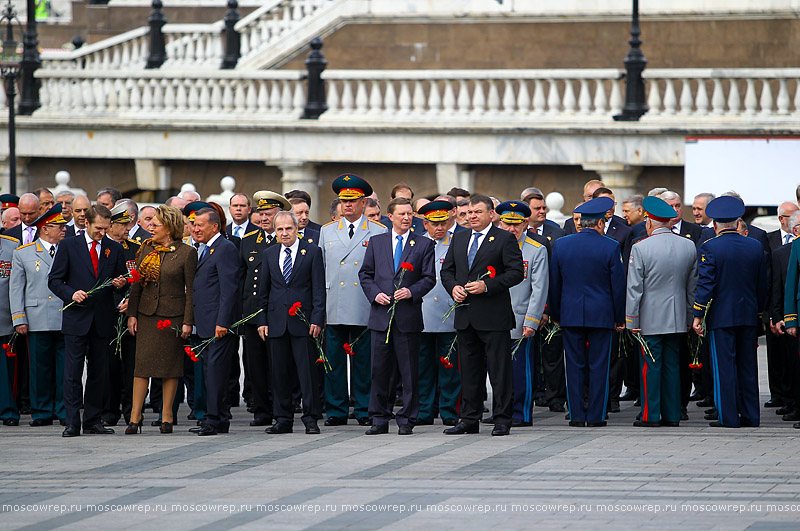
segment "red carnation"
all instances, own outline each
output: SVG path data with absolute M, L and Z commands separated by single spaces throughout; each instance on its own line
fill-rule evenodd
M 11 346 L 7 343 L 4 343 L 3 345 L 3 349 L 8 352 L 9 351 L 11 350 Z
M 163 328 L 168 328 L 172 326 L 171 320 L 167 319 L 166 318 L 163 322 Z
M 703 365 L 701 364 L 703 363 L 697 363 L 696 366 L 697 369 L 701 369 Z
M 487 266 L 487 268 L 488 276 L 491 278 L 495 278 L 496 274 L 496 270 L 495 268 L 491 266 Z
M 193 354 L 193 351 L 191 347 L 187 346 L 186 345 L 185 350 L 184 348 L 186 354 L 190 356 Z
M 9 350 L 6 351 L 6 354 L 8 358 L 11 358 L 16 356 L 16 353 L 9 349 Z
M 288 312 L 290 316 L 296 316 L 298 309 L 297 307 L 293 306 L 289 309 L 289 311 Z
M 413 271 L 413 265 L 410 263 L 406 262 L 402 262 L 400 266 L 401 268 L 402 269 L 408 271 Z
M 318 358 L 316 361 L 316 363 L 324 363 L 324 360 L 322 358 Z
M 354 355 L 354 352 L 351 345 L 349 343 L 345 343 L 343 347 L 346 354 L 351 355 L 351 356 Z

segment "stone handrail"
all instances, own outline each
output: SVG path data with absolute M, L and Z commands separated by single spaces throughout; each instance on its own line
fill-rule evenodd
M 148 53 L 148 45 L 149 27 L 144 26 L 80 48 L 69 52 L 51 51 L 41 53 L 42 67 L 48 69 L 81 70 L 85 69 L 92 70 L 124 69 L 144 66 Z
M 494 127 L 551 125 L 616 127 L 613 116 L 622 110 L 624 87 L 623 70 L 613 69 L 558 69 L 550 70 L 381 70 L 377 71 L 325 70 L 328 111 L 320 117 L 322 122 L 424 124 L 442 126 L 485 123 Z M 305 102 L 305 71 L 222 71 L 184 68 L 167 70 L 103 71 L 43 69 L 36 73 L 42 81 L 42 107 L 35 116 L 108 116 L 147 116 L 147 120 L 174 119 L 176 114 L 187 120 L 222 119 L 251 120 L 277 116 L 297 120 Z M 636 127 L 666 123 L 670 127 L 699 128 L 716 125 L 748 128 L 755 122 L 785 126 L 800 118 L 800 69 L 651 69 L 645 71 L 650 110 Z
M 223 22 L 219 21 L 211 24 L 165 24 L 163 30 L 166 41 L 167 60 L 161 68 L 180 67 L 186 66 L 219 68 L 223 55 L 223 38 L 222 34 L 224 27 Z

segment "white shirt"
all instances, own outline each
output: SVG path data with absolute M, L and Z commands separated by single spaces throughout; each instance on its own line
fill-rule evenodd
M 609 219 L 605 219 L 604 234 L 607 234 L 608 231 L 612 220 L 614 218 L 607 218 Z
M 134 224 L 133 228 L 129 230 L 128 237 L 129 239 L 133 239 L 134 235 L 140 227 L 140 225 L 136 224 Z
M 786 232 L 781 228 L 780 230 L 781 244 L 781 245 L 785 245 L 787 243 L 792 241 L 794 239 L 794 235 Z M 788 236 L 790 237 L 789 238 L 788 242 L 786 238 Z
M 402 239 L 402 244 L 401 253 L 402 255 L 402 249 L 404 249 L 408 241 L 410 231 L 408 231 L 402 235 L 397 234 L 393 228 L 391 232 L 392 234 L 392 246 L 393 258 L 395 257 L 396 253 L 397 238 L 399 235 Z
M 89 237 L 88 232 L 84 231 L 83 235 L 85 240 L 87 244 L 87 248 L 91 253 L 92 245 L 95 241 Z M 98 261 L 100 256 L 101 242 L 95 242 L 97 243 L 96 250 L 96 254 L 98 259 Z
M 476 232 L 480 232 L 483 236 L 478 239 L 478 251 L 484 243 L 487 238 L 486 237 L 489 231 L 493 226 L 490 222 L 484 229 L 480 231 L 476 231 L 472 230 L 471 233 L 470 240 L 467 246 L 467 256 L 469 256 L 469 250 L 472 246 L 474 241 Z
M 286 245 L 281 244 L 281 251 L 278 258 L 278 266 L 280 271 L 283 272 L 283 266 L 286 255 L 285 249 L 289 248 L 290 252 L 292 268 L 294 265 L 299 247 L 299 237 L 290 248 L 285 246 Z
M 41 245 L 48 254 L 49 254 L 51 247 L 56 247 L 57 250 L 57 248 L 55 245 L 45 241 L 43 239 L 39 239 L 39 241 Z
M 75 219 L 74 217 L 68 222 L 67 222 L 66 226 L 75 226 Z
M 206 241 L 205 247 L 211 247 L 216 240 L 221 236 L 221 233 L 217 232 L 207 243 Z M 200 249 L 204 249 L 202 243 Z
M 241 238 L 245 235 L 246 226 L 248 221 L 246 219 L 245 222 L 241 225 L 234 223 L 232 223 L 231 233 L 236 237 Z M 238 233 L 236 232 L 238 228 Z
M 682 221 L 683 220 L 679 220 L 672 228 L 671 230 L 676 233 L 679 234 L 681 233 Z

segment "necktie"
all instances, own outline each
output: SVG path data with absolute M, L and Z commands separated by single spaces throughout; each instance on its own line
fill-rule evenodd
M 98 271 L 99 259 L 97 253 L 97 242 L 93 240 L 92 243 L 90 254 L 94 272 L 95 277 L 97 277 Z
M 53 256 L 54 257 L 56 250 L 55 245 L 54 245 L 50 247 L 49 253 L 52 259 Z
M 200 257 L 199 261 L 201 261 L 204 259 L 208 252 L 208 247 L 207 245 L 203 245 L 200 253 Z
M 349 226 L 349 238 L 351 238 L 352 240 L 354 233 L 354 224 L 351 223 Z
M 198 242 L 196 242 L 193 244 L 196 249 L 199 249 L 201 244 Z
M 234 229 L 234 236 L 241 239 L 242 234 L 241 234 L 243 229 L 242 228 L 241 226 L 236 226 Z
M 478 250 L 480 238 L 483 234 L 479 232 L 475 232 L 473 242 L 470 247 L 468 253 L 468 265 L 471 270 L 471 268 L 474 260 Z
M 268 245 L 272 244 L 274 240 L 274 238 L 272 235 L 268 235 L 266 239 Z
M 33 235 L 34 227 L 27 227 L 25 228 L 26 234 L 24 244 L 31 243 L 33 240 Z
M 285 258 L 283 264 L 283 276 L 286 283 L 288 285 L 292 272 L 291 248 L 285 248 Z
M 791 234 L 786 234 L 784 238 L 784 244 L 787 244 L 791 242 Z
M 396 272 L 399 268 L 401 262 L 401 258 L 403 247 L 403 237 L 399 235 L 396 236 L 397 242 L 395 249 L 394 256 L 394 269 Z

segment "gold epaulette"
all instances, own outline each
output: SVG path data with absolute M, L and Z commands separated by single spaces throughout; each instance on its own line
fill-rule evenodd
M 333 220 L 329 222 L 324 224 L 325 225 L 321 225 L 324 227 L 338 222 L 338 220 Z
M 262 229 L 257 229 L 245 234 L 242 238 L 242 239 L 257 233 Z
M 537 248 L 542 247 L 542 244 L 531 238 L 526 236 L 525 242 L 532 245 Z
M 33 245 L 37 242 L 34 241 L 27 244 L 25 244 L 17 248 L 18 249 L 22 249 Z M 19 241 L 14 238 L 9 237 L 9 239 L 16 241 Z M 4 237 L 6 236 L 0 235 L 0 237 Z
M 2 234 L 0 234 L 0 238 L 2 238 L 10 240 L 14 242 L 19 243 L 19 240 L 16 238 Z M 31 244 L 26 244 L 29 245 Z M 32 241 L 31 243 L 33 243 Z
M 141 246 L 141 242 L 139 242 L 135 240 L 129 238 L 125 240 L 138 246 Z
M 381 223 L 370 219 L 368 219 L 369 222 L 374 223 L 385 229 L 387 227 Z

